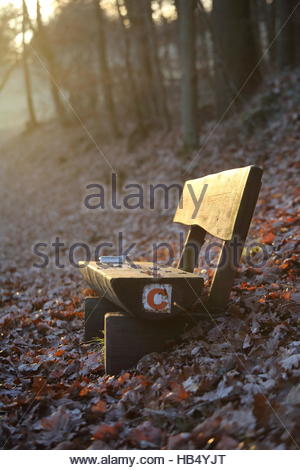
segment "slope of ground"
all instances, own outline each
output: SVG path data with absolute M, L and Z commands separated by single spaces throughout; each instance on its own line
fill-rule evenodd
M 296 448 L 300 445 L 299 409 L 300 399 L 299 377 L 300 373 L 299 295 L 296 285 L 299 268 L 299 157 L 300 121 L 299 75 L 286 74 L 267 86 L 243 112 L 218 125 L 209 122 L 204 130 L 200 151 L 186 157 L 180 150 L 176 131 L 167 135 L 153 134 L 131 154 L 127 153 L 125 141 L 96 148 L 97 135 L 92 127 L 93 138 L 81 127 L 61 129 L 52 123 L 42 126 L 33 133 L 20 136 L 3 144 L 1 150 L 1 300 L 0 311 L 1 333 L 1 432 L 4 448 L 23 449 L 95 449 L 128 448 L 167 449 Z M 216 320 L 208 316 L 182 344 L 162 354 L 155 353 L 142 359 L 135 369 L 116 377 L 104 376 L 100 346 L 82 344 L 83 320 L 82 299 L 88 293 L 77 269 L 69 263 L 70 247 L 75 242 L 85 242 L 93 253 L 96 245 L 104 241 L 115 242 L 121 230 L 126 244 L 136 243 L 136 258 L 148 258 L 150 254 L 145 252 L 154 241 L 170 241 L 176 246 L 179 228 L 170 225 L 176 202 L 175 194 L 170 209 L 157 208 L 131 211 L 112 210 L 108 202 L 105 209 L 89 210 L 84 205 L 88 183 L 104 184 L 109 201 L 111 172 L 117 173 L 119 184 L 118 196 L 127 195 L 122 185 L 132 182 L 142 184 L 146 194 L 151 183 L 182 183 L 185 179 L 257 162 L 264 167 L 263 186 L 248 239 L 263 244 L 264 249 L 252 249 L 250 262 L 243 259 L 227 312 Z M 44 260 L 33 253 L 34 244 L 44 242 L 42 251 L 47 254 L 49 262 L 43 269 L 33 265 Z M 60 250 L 59 268 L 51 244 L 57 236 L 64 245 Z

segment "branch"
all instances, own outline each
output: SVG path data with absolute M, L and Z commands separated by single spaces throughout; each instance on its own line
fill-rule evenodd
M 5 73 L 3 78 L 1 82 L 0 83 L 0 92 L 2 91 L 10 76 L 13 71 L 18 64 L 18 60 L 15 60 L 17 61 L 12 64 L 11 65 Z

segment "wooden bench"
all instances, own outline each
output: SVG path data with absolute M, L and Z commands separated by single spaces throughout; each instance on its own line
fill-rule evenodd
M 118 266 L 112 266 L 98 262 L 82 263 L 82 274 L 93 289 L 99 293 L 99 297 L 93 297 L 85 299 L 85 340 L 100 336 L 104 329 L 105 367 L 107 374 L 115 374 L 136 364 L 139 359 L 147 353 L 164 350 L 168 343 L 178 339 L 183 332 L 197 321 L 199 313 L 208 312 L 213 315 L 225 309 L 228 301 L 238 263 L 242 252 L 261 185 L 262 170 L 255 165 L 222 172 L 185 182 L 180 202 L 173 221 L 190 226 L 177 268 L 169 266 L 156 266 L 148 262 L 123 263 Z M 194 269 L 197 265 L 201 247 L 205 241 L 206 233 L 222 240 L 222 247 L 207 299 L 203 299 L 203 279 L 194 273 Z

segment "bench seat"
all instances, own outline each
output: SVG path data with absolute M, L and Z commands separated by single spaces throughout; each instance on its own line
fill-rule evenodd
M 174 267 L 153 265 L 153 262 L 136 262 L 133 264 L 125 263 L 118 266 L 112 266 L 93 261 L 88 263 L 80 262 L 80 268 L 83 276 L 89 284 L 99 295 L 104 297 L 120 308 L 121 310 L 142 318 L 151 320 L 168 318 L 179 315 L 185 311 L 191 311 L 193 306 L 197 301 L 202 293 L 203 279 L 196 274 L 190 273 Z

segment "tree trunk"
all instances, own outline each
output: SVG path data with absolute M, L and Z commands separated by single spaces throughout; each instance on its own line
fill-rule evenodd
M 132 37 L 133 52 L 135 72 L 138 78 L 138 91 L 141 103 L 143 103 L 143 111 L 144 119 L 151 122 L 156 118 L 159 112 L 156 99 L 155 92 L 153 70 L 151 62 L 151 57 L 149 49 L 149 41 L 147 24 L 146 20 L 147 10 L 149 7 L 149 0 L 125 0 L 125 4 L 130 22 L 130 28 L 129 30 Z
M 268 32 L 267 5 L 266 0 L 250 0 L 251 6 L 250 5 L 251 15 L 252 29 L 255 42 L 255 46 L 257 53 L 257 61 L 260 60 L 260 66 L 261 74 L 263 75 L 269 72 L 269 68 L 270 62 L 269 53 L 265 54 L 266 48 L 267 50 L 269 44 L 268 37 Z
M 125 20 L 126 22 L 126 18 L 121 10 L 121 4 L 120 0 L 116 0 L 116 4 L 121 24 L 123 32 L 124 43 L 125 63 L 128 81 L 129 86 L 129 90 L 132 96 L 132 100 L 135 116 L 137 120 L 138 127 L 143 127 L 143 117 L 142 108 L 139 97 L 133 69 L 131 61 L 130 52 L 130 43 L 129 32 L 126 27 Z
M 297 7 L 297 0 L 276 0 L 277 20 L 277 30 L 279 34 L 277 40 L 278 44 L 277 49 L 277 61 L 279 69 L 296 66 L 297 61 L 297 56 L 299 53 L 299 42 L 300 38 L 299 29 L 299 20 L 300 16 L 299 11 L 299 4 Z
M 160 16 L 163 24 L 162 31 L 163 38 L 162 39 L 164 46 L 164 54 L 163 59 L 164 65 L 164 69 L 167 70 L 167 75 L 168 81 L 173 81 L 174 77 L 174 73 L 173 68 L 172 59 L 170 55 L 170 43 L 173 43 L 170 39 L 169 25 L 167 17 L 163 14 L 162 6 L 163 0 L 159 0 L 160 12 Z
M 267 20 L 267 39 L 269 50 L 269 58 L 271 65 L 275 66 L 276 60 L 276 43 L 275 39 L 276 31 L 276 1 L 278 0 L 273 0 L 273 2 L 269 4 L 266 4 L 266 8 L 267 12 L 266 14 Z
M 27 104 L 29 116 L 29 128 L 33 128 L 37 125 L 37 121 L 34 107 L 32 89 L 32 85 L 30 72 L 28 64 L 28 50 L 25 38 L 27 21 L 27 8 L 25 0 L 23 0 L 22 5 L 23 9 L 22 30 L 22 35 L 23 57 L 23 68 L 25 85 Z
M 113 133 L 114 137 L 119 137 L 121 133 L 119 129 L 112 89 L 113 87 L 113 82 L 110 71 L 108 63 L 107 54 L 107 48 L 104 19 L 102 8 L 99 4 L 99 0 L 93 0 L 95 11 L 98 21 L 98 49 L 100 68 L 102 83 L 104 104 L 106 112 L 109 118 L 111 129 Z
M 297 6 L 293 16 L 294 32 L 294 63 L 296 67 L 300 67 L 300 5 L 296 3 Z
M 256 68 L 259 58 L 251 22 L 251 0 L 213 0 L 213 21 L 215 34 L 214 41 L 219 53 L 220 53 L 226 69 L 230 75 L 230 81 L 234 86 L 230 89 L 226 86 L 217 60 L 215 60 L 216 98 L 219 114 L 224 113 L 237 94 L 245 96 L 252 92 L 257 86 L 261 79 L 260 69 Z M 232 88 L 236 90 L 234 93 Z
M 164 84 L 164 79 L 159 58 L 158 51 L 158 46 L 155 27 L 152 16 L 152 10 L 151 1 L 147 3 L 148 8 L 146 10 L 146 24 L 148 29 L 149 45 L 150 54 L 153 78 L 154 78 L 155 96 L 158 110 L 159 108 L 159 113 L 162 117 L 166 125 L 167 129 L 170 129 L 170 117 L 167 102 L 166 94 L 166 90 Z
M 60 121 L 62 124 L 66 124 L 67 119 L 66 112 L 63 102 L 61 98 L 58 82 L 57 64 L 56 64 L 53 52 L 49 43 L 45 29 L 42 19 L 41 13 L 40 4 L 39 0 L 37 0 L 37 27 L 36 38 L 42 53 L 46 60 L 49 74 L 49 79 L 50 89 L 56 111 Z
M 179 30 L 180 53 L 181 71 L 181 122 L 184 144 L 188 147 L 193 148 L 197 147 L 198 141 L 197 116 L 197 85 L 196 62 L 196 49 L 195 45 L 196 35 L 196 30 L 195 25 L 196 21 L 195 10 L 196 5 L 195 0 L 178 0 L 176 4 L 178 12 Z
M 252 25 L 254 39 L 256 43 L 256 47 L 260 54 L 264 50 L 261 31 L 261 24 L 263 15 L 263 11 L 262 2 L 264 2 L 264 0 L 250 0 L 250 14 Z

